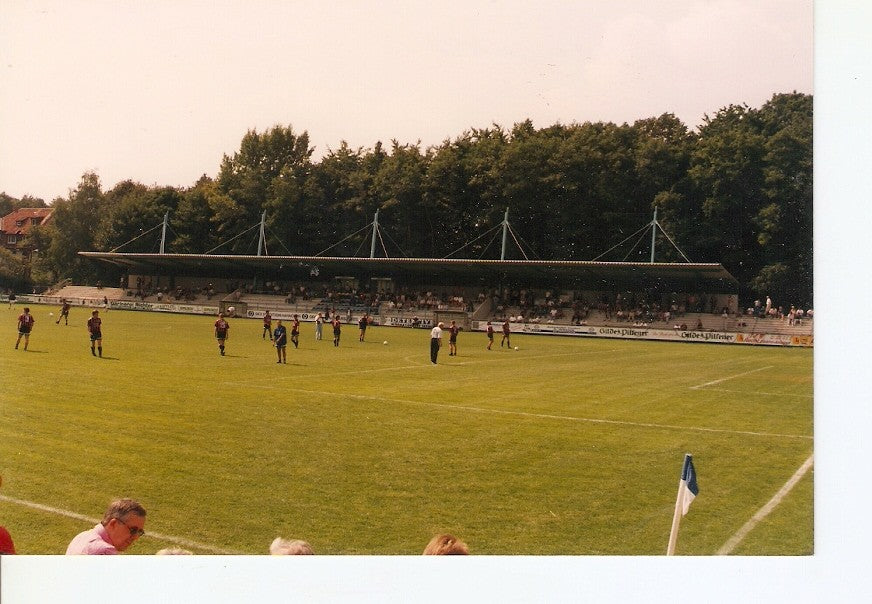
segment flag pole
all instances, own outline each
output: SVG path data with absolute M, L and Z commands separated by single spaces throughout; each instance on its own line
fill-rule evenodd
M 669 540 L 666 555 L 669 556 L 674 555 L 681 518 L 683 515 L 683 503 L 687 486 L 686 480 L 684 480 L 684 468 L 690 455 L 689 453 L 685 455 L 685 460 L 683 465 L 682 474 L 679 481 L 679 485 Z

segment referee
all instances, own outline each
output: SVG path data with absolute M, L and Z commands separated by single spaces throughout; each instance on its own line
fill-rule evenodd
M 442 343 L 442 329 L 445 325 L 439 321 L 438 325 L 431 330 L 430 351 L 431 363 L 436 364 L 437 362 L 437 356 Z

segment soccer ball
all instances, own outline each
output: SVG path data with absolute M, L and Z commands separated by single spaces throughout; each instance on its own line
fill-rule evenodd
M 384 341 L 383 344 L 386 345 L 388 344 L 388 341 Z
M 51 312 L 50 311 L 49 316 L 53 316 L 53 312 Z
M 518 351 L 516 350 L 519 350 L 519 348 L 520 347 L 516 346 L 515 345 L 514 350 Z

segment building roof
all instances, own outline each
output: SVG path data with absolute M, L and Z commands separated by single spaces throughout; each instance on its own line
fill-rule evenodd
M 44 224 L 51 216 L 53 209 L 49 207 L 47 208 L 20 208 L 1 218 L 0 219 L 0 232 L 11 233 L 26 235 L 32 226 L 32 218 L 39 218 L 39 224 Z
M 345 257 L 119 253 L 105 252 L 79 252 L 80 256 L 113 264 L 130 273 L 158 275 L 205 275 L 219 277 L 306 280 L 316 276 L 321 281 L 344 276 L 362 279 L 389 277 L 408 283 L 458 285 L 482 284 L 490 287 L 502 284 L 535 287 L 557 286 L 568 289 L 654 288 L 658 290 L 736 292 L 739 282 L 719 263 L 660 263 L 518 260 L 431 259 L 423 258 L 367 258 Z

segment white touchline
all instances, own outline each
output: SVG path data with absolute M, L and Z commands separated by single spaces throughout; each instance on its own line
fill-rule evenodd
M 725 555 L 730 554 L 747 535 L 761 521 L 777 506 L 807 472 L 813 466 L 813 453 L 800 467 L 778 492 L 759 510 L 755 513 L 751 519 L 747 522 L 718 550 L 717 555 Z
M 716 380 L 699 385 L 695 386 L 691 386 L 690 389 L 699 389 L 716 384 L 739 377 L 751 374 L 757 372 L 773 368 L 775 366 L 767 366 L 758 368 L 745 372 Z
M 100 522 L 100 519 L 86 516 L 74 512 L 29 501 L 18 499 L 3 495 L 0 495 L 0 501 L 3 501 L 46 512 L 94 524 Z M 148 531 L 147 537 L 180 545 L 219 554 L 240 554 L 244 552 L 231 551 L 179 537 Z

